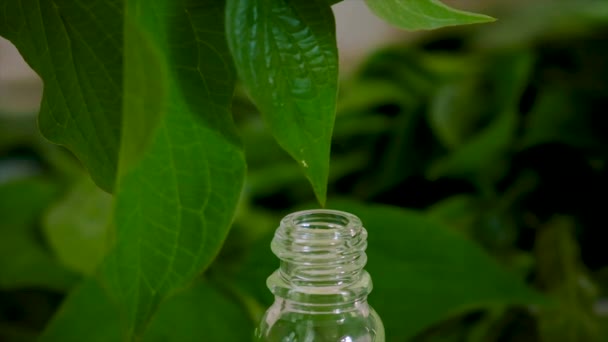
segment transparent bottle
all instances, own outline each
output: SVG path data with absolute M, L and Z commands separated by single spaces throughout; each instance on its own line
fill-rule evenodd
M 384 329 L 380 318 L 367 302 L 367 297 L 372 288 L 371 278 L 363 268 L 366 263 L 367 232 L 357 217 L 345 212 L 330 210 L 310 210 L 293 213 L 283 218 L 271 244 L 272 251 L 280 258 L 280 268 L 268 278 L 267 285 L 275 297 L 275 301 L 265 314 L 255 333 L 255 341 L 274 342 L 384 342 Z

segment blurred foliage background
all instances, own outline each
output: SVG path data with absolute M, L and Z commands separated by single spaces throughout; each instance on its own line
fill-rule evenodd
M 328 207 L 345 209 L 361 216 L 370 233 L 369 269 L 376 286 L 369 300 L 385 321 L 388 341 L 544 341 L 608 341 L 608 233 L 604 226 L 605 197 L 608 190 L 608 4 L 600 1 L 554 1 L 550 6 L 525 3 L 494 8 L 490 13 L 501 19 L 496 24 L 444 29 L 418 36 L 415 40 L 374 51 L 353 72 L 342 80 L 333 144 Z M 44 141 L 37 132 L 35 115 L 16 115 L 0 111 L 0 341 L 34 341 L 72 288 L 85 276 L 91 274 L 105 252 L 112 197 L 96 188 L 71 154 Z M 279 265 L 268 244 L 281 217 L 296 209 L 313 206 L 314 195 L 295 163 L 278 147 L 244 93 L 236 94 L 233 111 L 245 144 L 249 172 L 234 226 L 218 259 L 203 278 L 232 302 L 248 332 L 273 298 L 265 287 L 265 279 Z M 545 294 L 539 295 L 522 286 L 508 285 L 517 280 Z M 220 307 L 228 306 L 221 300 L 202 298 Z

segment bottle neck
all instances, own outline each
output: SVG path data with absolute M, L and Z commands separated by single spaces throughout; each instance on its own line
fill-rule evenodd
M 370 277 L 363 269 L 367 260 L 365 252 L 367 245 L 367 233 L 356 216 L 343 212 L 331 210 L 310 210 L 290 214 L 284 218 L 276 232 L 271 245 L 272 250 L 281 261 L 280 268 L 269 278 L 268 285 L 275 295 L 301 303 L 327 301 L 328 305 L 339 303 L 354 303 L 364 301 L 372 286 Z

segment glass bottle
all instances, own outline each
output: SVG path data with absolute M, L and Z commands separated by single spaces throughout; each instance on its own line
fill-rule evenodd
M 359 218 L 349 213 L 332 210 L 307 210 L 293 213 L 283 218 L 270 247 L 280 260 L 280 268 L 268 278 L 267 285 L 275 297 L 275 301 L 265 314 L 255 333 L 256 341 L 271 342 L 384 342 L 384 329 L 380 318 L 367 302 L 367 297 L 372 288 L 371 278 L 363 268 L 366 263 L 367 232 L 363 227 Z

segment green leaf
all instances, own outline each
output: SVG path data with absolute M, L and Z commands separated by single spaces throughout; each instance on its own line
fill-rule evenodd
M 441 92 L 434 99 L 435 103 L 430 119 L 436 135 L 443 139 L 448 146 L 456 149 L 434 162 L 426 173 L 431 179 L 447 175 L 454 176 L 469 176 L 478 174 L 497 165 L 499 160 L 505 156 L 514 141 L 518 122 L 518 104 L 532 70 L 533 62 L 532 56 L 525 52 L 498 54 L 493 57 L 485 68 L 478 71 L 489 79 L 474 79 L 464 78 L 456 82 L 461 89 Z M 472 130 L 461 127 L 466 125 L 458 122 L 488 117 L 492 118 L 489 123 L 469 138 L 465 139 L 466 131 Z M 485 83 L 491 86 L 485 86 L 491 90 L 480 99 L 481 85 Z M 501 108 L 498 113 L 493 113 L 497 108 Z
M 172 342 L 229 341 L 250 341 L 254 330 L 253 325 L 243 308 L 226 295 L 224 291 L 204 282 L 197 282 L 193 287 L 176 296 L 163 304 L 158 314 L 151 323 L 151 327 L 144 337 L 143 342 Z
M 85 274 L 93 274 L 105 255 L 108 244 L 108 227 L 110 222 L 112 207 L 112 197 L 98 188 L 88 177 L 84 177 L 76 183 L 65 197 L 50 208 L 44 219 L 44 232 L 54 252 L 65 266 L 75 271 Z
M 517 126 L 517 117 L 515 113 L 511 111 L 507 111 L 502 114 L 481 132 L 465 143 L 458 149 L 444 157 L 437 160 L 431 165 L 428 171 L 428 175 L 431 179 L 435 179 L 445 175 L 465 176 L 474 174 L 489 165 L 491 166 L 506 153 L 511 145 Z
M 394 82 L 383 80 L 365 79 L 353 83 L 344 89 L 343 94 L 338 103 L 338 112 L 359 112 L 369 110 L 381 105 L 390 104 L 397 104 L 407 108 L 413 96 L 404 89 Z
M 209 277 L 215 282 L 219 283 L 232 292 L 234 296 L 238 298 L 240 302 L 248 307 L 250 315 L 255 322 L 259 322 L 267 308 L 272 304 L 274 297 L 266 285 L 266 280 L 279 266 L 279 261 L 270 248 L 271 241 L 274 235 L 274 230 L 277 224 L 280 220 L 280 217 L 276 217 L 272 226 L 267 226 L 269 229 L 267 233 L 262 235 L 255 241 L 248 246 L 242 253 L 242 262 L 228 263 L 223 260 L 213 264 L 209 271 Z
M 297 165 L 290 162 L 281 163 L 276 162 L 258 170 L 250 170 L 248 174 L 247 185 L 247 191 L 256 196 L 262 196 L 280 192 L 289 189 L 292 191 L 301 183 L 305 183 L 305 180 L 298 176 L 297 169 Z M 358 152 L 352 154 L 333 158 L 333 166 L 329 178 L 330 182 L 342 177 L 346 174 L 362 168 L 368 161 L 366 157 Z
M 62 305 L 39 338 L 38 342 L 76 342 L 85 339 L 89 342 L 114 342 L 123 341 L 123 328 L 119 309 L 110 300 L 107 294 L 97 280 L 93 278 L 87 278 L 84 282 L 74 289 L 64 301 Z
M 334 208 L 350 212 L 360 217 L 369 234 L 368 243 L 368 263 L 366 267 L 374 281 L 374 290 L 370 297 L 370 303 L 379 313 L 386 327 L 387 341 L 404 341 L 431 325 L 456 313 L 497 304 L 511 304 L 538 305 L 544 303 L 544 297 L 527 287 L 514 276 L 506 272 L 477 246 L 461 235 L 426 215 L 419 212 L 386 206 L 366 205 L 354 202 L 337 202 L 330 205 Z
M 160 1 L 128 0 L 126 4 L 123 131 L 115 209 L 116 243 L 102 267 L 102 275 L 111 295 L 125 311 L 129 336 L 140 337 L 160 303 L 178 289 L 187 285 L 208 266 L 217 254 L 228 232 L 244 179 L 245 161 L 230 112 L 234 81 L 223 25 L 223 3 L 214 0 L 194 1 Z
M 483 23 L 494 21 L 493 17 L 454 9 L 449 7 L 437 0 L 366 0 L 366 4 L 375 14 L 389 23 L 403 29 L 410 30 L 418 30 L 422 29 L 427 30 L 448 26 L 467 24 Z
M 452 196 L 437 202 L 427 209 L 427 214 L 431 217 L 436 219 L 443 224 L 463 233 L 468 236 L 473 236 L 472 228 L 478 219 L 481 207 L 478 199 L 471 195 L 463 194 Z
M 330 6 L 323 0 L 228 0 L 226 14 L 228 41 L 239 73 L 252 98 L 265 118 L 276 140 L 300 165 L 311 183 L 319 203 L 324 204 L 326 195 L 331 138 L 336 108 L 338 73 L 338 63 L 334 19 Z
M 595 148 L 602 145 L 602 136 L 595 131 L 592 115 L 580 115 L 578 112 L 584 104 L 584 100 L 576 98 L 572 95 L 572 90 L 559 87 L 550 86 L 542 90 L 537 99 L 530 113 L 526 117 L 524 134 L 522 135 L 520 143 L 522 148 L 527 148 L 538 145 L 555 142 L 565 144 L 579 148 Z
M 48 206 L 57 195 L 59 190 L 57 185 L 49 180 L 42 177 L 32 177 L 12 181 L 7 183 L 0 183 L 0 217 L 2 218 L 0 227 L 16 226 L 27 227 L 32 227 L 38 222 L 39 216 L 44 209 Z
M 145 342 L 248 341 L 252 335 L 253 328 L 243 309 L 223 293 L 208 283 L 200 281 L 188 289 L 179 293 L 162 305 L 157 315 L 152 321 L 149 329 L 141 341 Z M 108 295 L 96 279 L 90 278 L 74 291 L 69 296 L 41 336 L 38 341 L 43 342 L 78 342 L 84 340 L 92 342 L 107 342 L 122 341 L 123 328 L 119 308 L 113 304 Z
M 44 80 L 44 92 L 40 110 L 39 126 L 44 136 L 53 142 L 67 147 L 81 160 L 97 184 L 107 191 L 112 191 L 116 173 L 121 130 L 122 71 L 122 30 L 123 5 L 121 0 L 95 0 L 84 2 L 69 0 L 41 1 L 34 0 L 4 1 L 0 7 L 0 35 L 10 40 L 18 49 L 28 63 Z
M 455 149 L 462 145 L 475 131 L 480 122 L 484 119 L 487 114 L 484 110 L 483 101 L 472 101 L 472 99 L 480 94 L 479 88 L 483 87 L 479 80 L 466 80 L 464 81 L 445 84 L 439 87 L 433 96 L 428 113 L 429 119 L 429 123 L 438 140 L 448 149 Z
M 0 230 L 0 289 L 15 289 L 27 287 L 39 287 L 46 288 L 58 291 L 64 291 L 70 288 L 77 278 L 74 274 L 66 269 L 56 261 L 48 250 L 40 242 L 36 240 L 36 234 L 22 227 L 6 226 L 2 226 Z
M 385 99 L 379 98 L 377 100 L 390 101 L 383 104 L 396 104 L 407 111 L 412 110 L 427 98 L 437 83 L 435 72 L 428 65 L 429 55 L 414 50 L 410 48 L 387 48 L 373 53 L 365 62 L 354 81 L 353 85 L 362 87 L 373 88 L 361 91 L 351 95 L 357 97 L 361 100 L 372 99 L 381 91 L 385 92 Z M 347 82 L 342 92 L 343 96 L 347 97 L 352 90 Z M 388 84 L 392 84 L 395 89 L 389 91 Z M 361 105 L 369 105 L 374 103 L 367 104 L 362 101 Z M 390 100 L 389 96 L 397 97 Z M 384 87 L 378 91 L 378 87 Z
M 570 217 L 558 216 L 553 218 L 538 231 L 535 249 L 538 266 L 538 282 L 541 287 L 555 297 L 557 305 L 552 306 L 540 311 L 539 332 L 543 342 L 561 341 L 568 342 L 583 341 L 596 342 L 603 341 L 600 321 L 593 311 L 593 306 L 598 294 L 597 289 L 592 282 L 580 258 L 579 248 L 574 237 L 575 223 Z
M 64 268 L 55 260 L 37 236 L 36 226 L 43 210 L 56 196 L 57 188 L 55 184 L 41 178 L 31 178 L 0 185 L 0 214 L 2 221 L 0 225 L 0 289 L 15 289 L 25 287 L 40 287 L 60 291 L 68 289 L 76 279 L 75 275 Z

